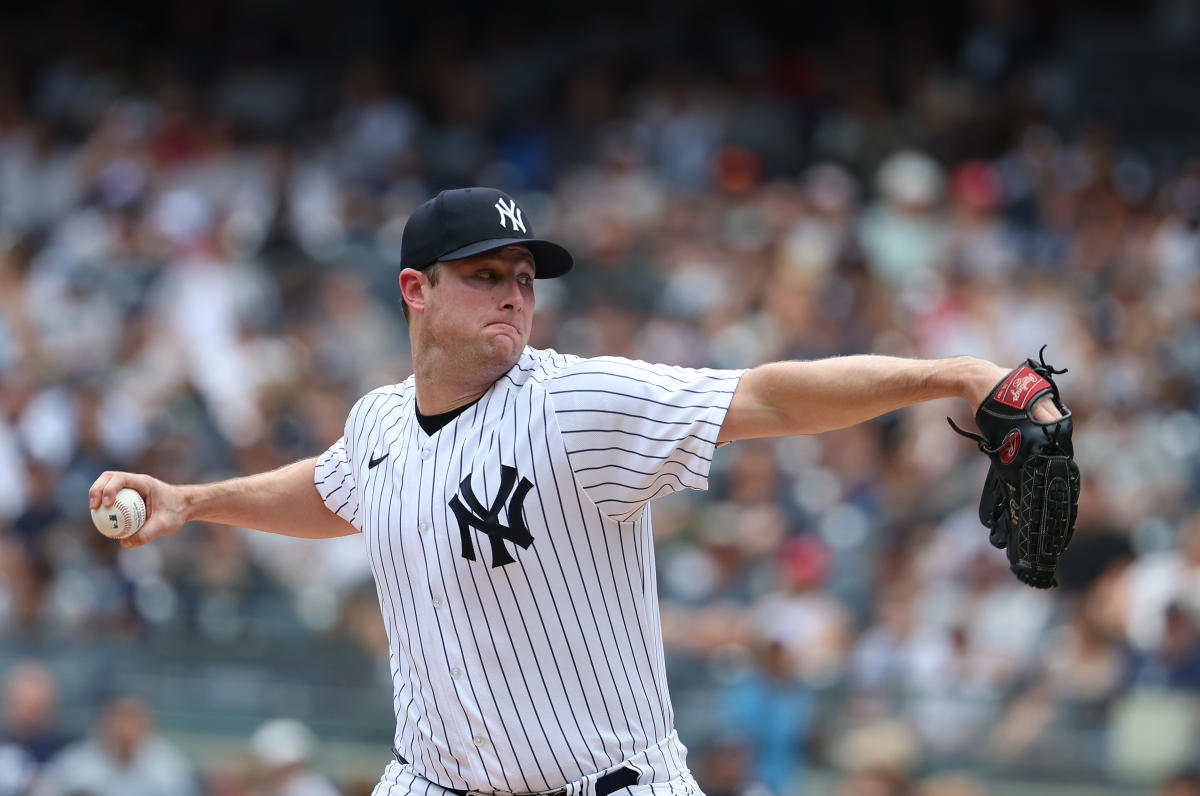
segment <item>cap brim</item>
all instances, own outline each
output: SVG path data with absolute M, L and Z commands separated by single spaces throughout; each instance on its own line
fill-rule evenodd
M 534 256 L 535 278 L 552 278 L 561 276 L 571 270 L 573 263 L 573 256 L 563 247 L 548 240 L 520 238 L 503 238 L 480 241 L 442 255 L 437 261 L 453 261 L 480 254 L 510 245 L 526 246 Z

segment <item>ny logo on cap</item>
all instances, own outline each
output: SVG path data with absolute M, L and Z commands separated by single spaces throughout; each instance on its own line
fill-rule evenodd
M 500 212 L 500 222 L 502 227 L 507 228 L 506 218 L 512 221 L 512 229 L 514 232 L 518 229 L 523 233 L 528 232 L 522 218 L 522 211 L 516 204 L 515 200 L 510 200 L 506 206 L 505 199 L 501 197 L 494 206 Z
M 469 473 L 460 484 L 459 491 L 466 504 L 456 495 L 448 503 L 459 524 L 463 558 L 476 561 L 476 553 L 469 529 L 475 528 L 488 536 L 491 544 L 492 568 L 500 567 L 515 561 L 505 546 L 506 541 L 514 543 L 524 549 L 528 549 L 533 540 L 523 518 L 523 504 L 526 496 L 533 486 L 532 482 L 523 477 L 517 483 L 517 469 L 501 464 L 501 476 L 497 497 L 486 509 L 473 492 Z M 499 515 L 505 501 L 511 495 L 507 508 L 509 527 L 499 522 Z

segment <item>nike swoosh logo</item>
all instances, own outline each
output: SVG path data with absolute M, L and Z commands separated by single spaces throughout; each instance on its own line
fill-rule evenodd
M 369 460 L 368 467 L 370 469 L 375 467 L 388 457 L 390 453 L 386 453 L 378 457 L 374 457 Z

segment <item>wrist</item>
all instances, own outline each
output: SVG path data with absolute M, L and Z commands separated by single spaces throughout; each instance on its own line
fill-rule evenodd
M 175 508 L 178 513 L 180 525 L 185 524 L 197 518 L 199 514 L 201 499 L 201 492 L 205 486 L 197 485 L 183 485 L 174 487 L 175 493 Z
M 957 357 L 958 390 L 957 395 L 969 403 L 973 411 L 978 408 L 1009 371 L 987 360 L 969 356 Z

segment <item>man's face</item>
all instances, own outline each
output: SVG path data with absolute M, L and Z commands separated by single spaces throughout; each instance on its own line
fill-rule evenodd
M 440 263 L 437 281 L 428 289 L 423 321 L 427 339 L 465 367 L 495 366 L 497 377 L 516 363 L 529 339 L 533 321 L 535 269 L 531 253 L 523 246 L 511 246 L 464 259 Z
M 141 702 L 133 698 L 120 698 L 106 708 L 103 719 L 103 737 L 111 753 L 121 761 L 129 761 L 133 756 L 150 733 L 151 723 L 149 715 Z

